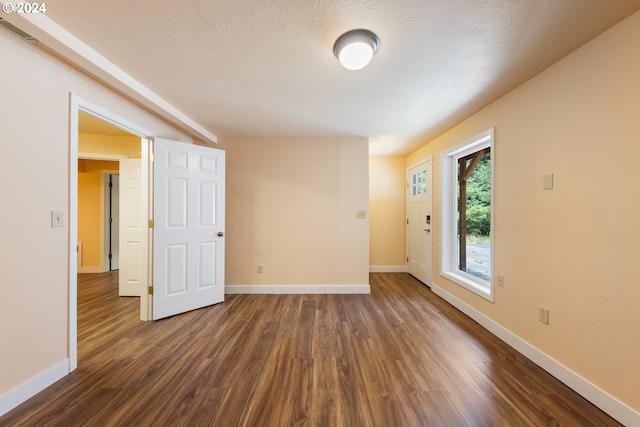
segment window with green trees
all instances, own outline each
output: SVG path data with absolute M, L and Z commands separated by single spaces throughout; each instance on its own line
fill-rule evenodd
M 490 147 L 487 147 L 458 159 L 458 247 L 458 265 L 459 269 L 489 282 L 491 276 L 490 261 L 491 200 L 491 158 Z
M 492 301 L 493 299 L 492 271 L 493 267 L 493 237 L 492 228 L 494 148 L 494 131 L 491 129 L 444 152 L 441 158 L 442 188 L 441 271 L 441 275 Z

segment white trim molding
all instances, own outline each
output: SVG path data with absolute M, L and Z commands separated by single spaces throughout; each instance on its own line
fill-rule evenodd
M 0 397 L 0 417 L 11 410 L 62 378 L 69 373 L 69 360 L 65 359 L 44 372 L 8 392 Z
M 432 291 L 466 315 L 478 323 L 487 330 L 533 362 L 609 415 L 624 425 L 629 426 L 640 426 L 640 414 L 631 408 L 548 355 L 524 340 L 467 304 L 433 283 L 431 287 Z
M 78 152 L 78 159 L 91 160 L 119 161 L 121 159 L 126 159 L 129 157 L 126 155 L 115 155 L 111 154 L 91 153 L 86 153 Z
M 370 284 L 346 285 L 338 285 L 225 285 L 225 294 L 314 294 L 370 294 Z

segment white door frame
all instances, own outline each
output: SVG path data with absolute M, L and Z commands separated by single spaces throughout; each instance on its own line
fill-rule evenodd
M 69 150 L 69 203 L 68 212 L 69 248 L 68 283 L 69 291 L 68 312 L 69 330 L 68 339 L 69 373 L 77 369 L 77 251 L 78 201 L 78 115 L 80 111 L 89 114 L 141 138 L 154 138 L 155 134 L 99 106 L 71 93 L 70 97 Z M 149 299 L 141 296 L 141 314 L 149 312 Z M 141 160 L 148 162 L 148 158 Z

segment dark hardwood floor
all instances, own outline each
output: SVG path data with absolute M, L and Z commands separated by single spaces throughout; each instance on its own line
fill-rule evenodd
M 614 426 L 619 424 L 431 292 L 427 287 L 407 274 L 371 273 L 371 295 L 228 295 L 225 303 L 155 322 L 139 322 L 138 299 L 117 297 L 117 273 L 79 275 L 78 285 L 79 369 L 0 418 L 0 426 L 351 426 Z

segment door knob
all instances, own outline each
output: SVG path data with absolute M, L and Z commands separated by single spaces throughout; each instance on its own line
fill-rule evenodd
M 221 231 L 216 234 L 220 237 L 224 236 L 224 233 Z

